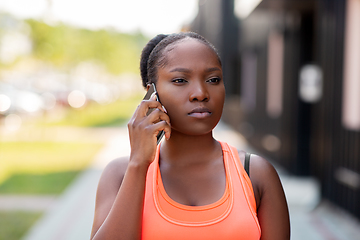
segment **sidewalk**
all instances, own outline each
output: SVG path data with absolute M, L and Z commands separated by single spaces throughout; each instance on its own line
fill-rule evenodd
M 94 211 L 96 189 L 102 170 L 108 162 L 115 158 L 129 155 L 130 150 L 127 129 L 125 127 L 117 129 L 116 137 L 111 138 L 95 158 L 91 167 L 82 173 L 66 191 L 33 227 L 22 240 L 81 240 L 90 239 L 90 235 Z M 289 175 L 279 167 L 275 166 L 280 176 L 287 198 L 289 206 L 291 222 L 292 240 L 360 240 L 360 223 L 347 214 L 326 202 L 320 202 L 320 188 L 318 184 L 314 179 L 308 178 L 300 178 Z M 245 139 L 239 134 L 228 127 L 221 122 L 214 131 L 214 138 L 225 141 L 239 149 L 251 152 L 256 153 L 248 147 Z

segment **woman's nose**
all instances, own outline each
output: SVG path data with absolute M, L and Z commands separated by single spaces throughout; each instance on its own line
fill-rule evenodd
M 190 99 L 191 103 L 193 101 L 200 101 L 200 102 L 204 101 L 208 101 L 210 96 L 209 97 L 209 93 L 205 85 L 201 83 L 194 83 L 191 90 Z

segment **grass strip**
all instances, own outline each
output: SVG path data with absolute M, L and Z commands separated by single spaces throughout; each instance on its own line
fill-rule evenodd
M 0 240 L 19 240 L 41 216 L 43 214 L 40 212 L 34 212 L 12 211 L 7 211 L 5 212 L 0 212 Z
M 104 144 L 98 143 L 61 142 L 60 142 L 0 142 L 0 157 L 1 161 L 0 174 L 0 184 L 10 176 L 16 174 L 36 174 L 34 175 L 64 172 L 69 172 L 80 171 L 86 168 L 91 162 L 96 154 Z
M 58 195 L 62 193 L 66 188 L 76 177 L 80 171 L 70 171 L 66 172 L 61 172 L 42 174 L 14 174 L 0 185 L 0 194 L 47 194 Z

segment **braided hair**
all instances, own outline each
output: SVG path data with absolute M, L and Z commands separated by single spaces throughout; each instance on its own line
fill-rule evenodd
M 142 81 L 143 86 L 146 88 L 147 84 L 156 83 L 157 77 L 157 69 L 166 65 L 166 50 L 170 51 L 169 47 L 182 40 L 189 38 L 195 39 L 212 49 L 217 56 L 221 66 L 221 61 L 219 55 L 216 50 L 214 46 L 205 39 L 205 38 L 198 34 L 193 32 L 181 32 L 168 35 L 160 34 L 151 39 L 144 48 L 141 55 L 140 65 L 140 69 Z

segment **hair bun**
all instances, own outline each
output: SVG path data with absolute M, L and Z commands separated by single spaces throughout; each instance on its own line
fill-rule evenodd
M 150 55 L 152 51 L 156 46 L 156 45 L 169 35 L 163 34 L 159 34 L 149 41 L 142 51 L 141 56 L 140 65 L 140 69 L 143 86 L 146 87 L 146 86 L 148 82 L 148 75 L 147 70 L 148 60 Z

